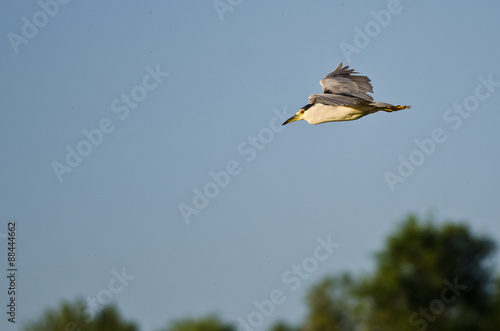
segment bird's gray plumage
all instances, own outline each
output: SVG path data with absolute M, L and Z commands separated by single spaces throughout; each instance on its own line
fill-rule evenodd
M 309 96 L 309 103 L 319 102 L 323 104 L 335 106 L 350 105 L 354 105 L 360 103 L 365 103 L 370 104 L 373 100 L 372 96 L 368 95 L 367 93 L 373 92 L 373 88 L 368 77 L 364 76 L 354 75 L 359 73 L 354 71 L 354 69 L 349 69 L 349 66 L 342 67 L 342 62 L 332 73 L 325 76 L 320 82 L 320 83 L 323 88 L 323 94 L 314 94 Z
M 309 96 L 309 103 L 312 104 L 317 103 L 321 103 L 327 105 L 335 106 L 350 105 L 354 105 L 361 101 L 358 97 L 351 96 L 347 95 L 335 94 L 327 93 L 329 94 L 323 93 L 325 94 L 314 94 Z

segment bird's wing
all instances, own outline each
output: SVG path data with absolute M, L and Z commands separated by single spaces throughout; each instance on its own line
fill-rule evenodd
M 349 69 L 349 66 L 342 67 L 343 63 L 341 63 L 334 71 L 323 78 L 320 82 L 321 85 L 325 94 L 334 94 L 352 96 L 368 101 L 372 101 L 374 99 L 369 95 L 367 93 L 373 92 L 373 88 L 368 77 L 365 76 L 353 75 L 358 73 L 353 69 Z
M 355 105 L 361 102 L 366 102 L 370 103 L 370 101 L 362 100 L 358 97 L 338 94 L 337 94 L 326 93 L 322 94 L 314 94 L 309 96 L 309 104 L 318 103 L 334 106 L 340 106 Z

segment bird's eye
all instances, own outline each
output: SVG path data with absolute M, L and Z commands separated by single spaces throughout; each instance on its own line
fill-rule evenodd
M 304 114 L 304 110 L 302 108 L 300 111 L 301 114 Z

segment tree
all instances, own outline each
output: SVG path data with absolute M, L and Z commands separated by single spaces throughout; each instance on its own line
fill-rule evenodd
M 356 278 L 346 273 L 339 276 L 333 275 L 325 278 L 311 288 L 306 297 L 309 312 L 305 321 L 296 328 L 283 322 L 276 323 L 269 331 L 356 331 L 427 330 L 454 331 L 469 330 L 482 331 L 498 329 L 500 322 L 500 277 L 495 277 L 492 267 L 487 263 L 494 253 L 497 246 L 489 237 L 474 235 L 467 225 L 447 222 L 437 226 L 430 218 L 420 223 L 415 216 L 410 215 L 386 241 L 384 248 L 375 255 L 376 265 L 373 273 Z M 63 303 L 58 310 L 48 310 L 39 320 L 28 325 L 24 331 L 138 331 L 134 324 L 122 320 L 114 306 L 108 306 L 89 322 L 82 300 L 72 304 Z M 160 331 L 236 331 L 235 327 L 222 321 L 216 316 L 212 315 L 198 319 L 188 318 L 172 322 Z
M 371 312 L 368 329 L 399 330 L 411 329 L 424 330 L 429 326 L 436 330 L 481 330 L 482 325 L 495 310 L 495 296 L 498 291 L 498 284 L 495 285 L 492 270 L 485 263 L 495 251 L 495 243 L 489 238 L 473 235 L 467 225 L 448 223 L 438 227 L 429 219 L 423 224 L 419 224 L 415 216 L 410 215 L 398 230 L 387 239 L 386 247 L 376 255 L 377 267 L 374 275 L 365 279 L 358 289 L 357 296 L 370 303 Z M 491 325 L 482 330 L 492 330 Z
M 197 319 L 193 319 L 189 318 L 172 322 L 170 325 L 159 331 L 237 331 L 232 325 L 223 323 L 218 317 L 212 315 L 203 318 Z
M 313 287 L 309 292 L 307 296 L 307 300 L 309 311 L 306 322 L 303 328 L 306 331 L 343 331 L 352 330 L 354 320 L 356 311 L 356 304 L 355 299 L 352 294 L 353 288 L 353 279 L 346 273 L 339 277 L 326 277 L 318 284 Z
M 91 320 L 85 312 L 85 305 L 82 300 L 78 300 L 72 303 L 63 302 L 57 310 L 51 309 L 45 312 L 39 320 L 30 323 L 23 329 L 26 331 L 137 331 L 135 324 L 122 320 L 116 308 L 112 305 L 107 306 Z
M 270 331 L 298 331 L 300 330 L 296 328 L 289 325 L 283 321 L 280 321 L 276 323 L 271 327 Z
M 385 247 L 375 255 L 376 267 L 373 273 L 355 278 L 348 274 L 326 277 L 309 291 L 307 298 L 309 313 L 305 322 L 298 330 L 309 331 L 394 330 L 475 330 L 479 331 L 496 329 L 500 321 L 500 278 L 495 278 L 492 269 L 487 263 L 495 251 L 495 244 L 489 237 L 474 235 L 467 225 L 447 222 L 438 226 L 430 218 L 420 223 L 415 216 L 410 215 L 386 241 Z

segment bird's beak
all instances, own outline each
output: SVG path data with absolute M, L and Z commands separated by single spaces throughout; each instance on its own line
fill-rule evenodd
M 298 114 L 295 114 L 295 115 L 286 120 L 282 125 L 286 125 L 287 124 L 295 121 L 300 120 L 300 118 Z

